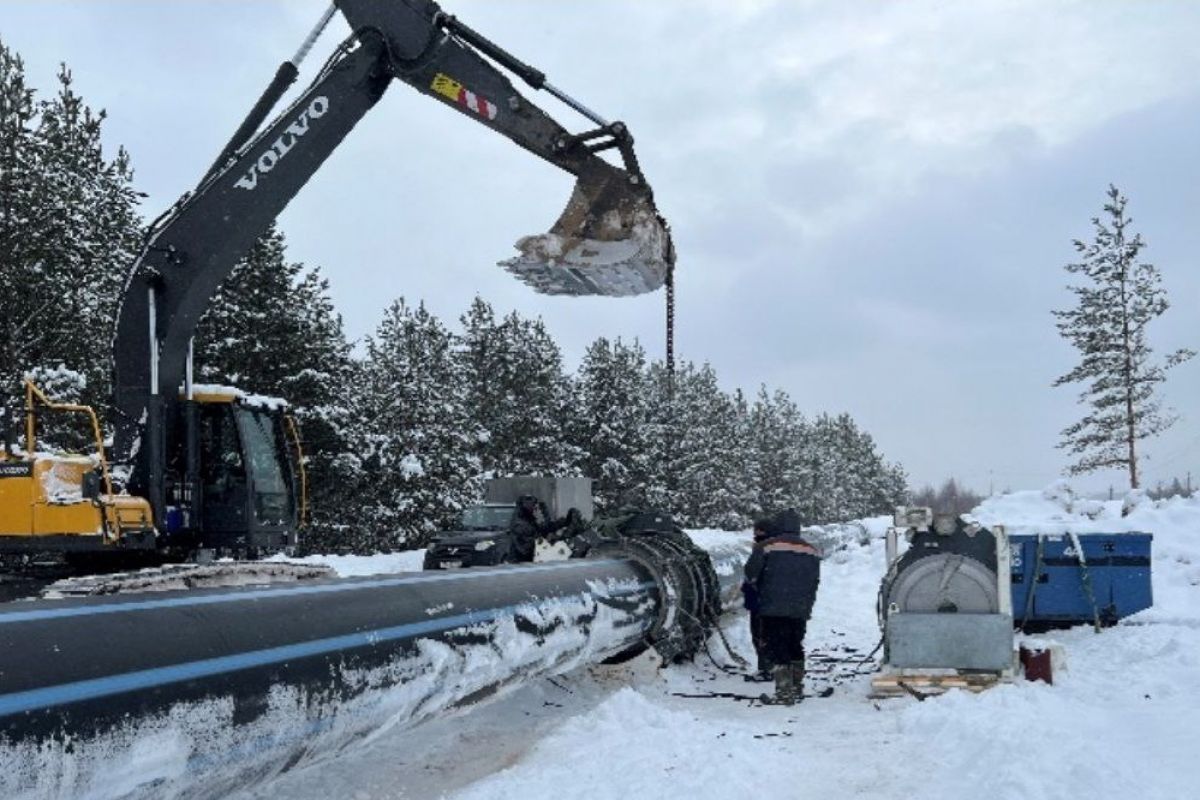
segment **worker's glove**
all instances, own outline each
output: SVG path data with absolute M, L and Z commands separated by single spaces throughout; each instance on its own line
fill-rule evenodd
M 752 612 L 757 611 L 759 605 L 758 592 L 754 585 L 748 582 L 743 582 L 741 589 L 743 596 L 743 602 L 745 609 Z

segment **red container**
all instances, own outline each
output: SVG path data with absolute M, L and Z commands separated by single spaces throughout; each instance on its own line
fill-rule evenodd
M 1019 659 L 1023 667 L 1025 679 L 1031 681 L 1040 680 L 1053 685 L 1051 651 L 1048 649 L 1032 649 L 1022 645 L 1019 649 Z

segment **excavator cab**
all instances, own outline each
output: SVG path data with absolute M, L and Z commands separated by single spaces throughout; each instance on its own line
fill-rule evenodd
M 299 438 L 283 401 L 246 394 L 234 388 L 205 386 L 194 389 L 191 398 L 181 398 L 178 409 L 183 423 L 175 428 L 186 433 L 175 445 L 168 479 L 166 518 L 160 529 L 165 546 L 182 551 L 203 551 L 253 555 L 284 550 L 295 545 L 306 506 Z

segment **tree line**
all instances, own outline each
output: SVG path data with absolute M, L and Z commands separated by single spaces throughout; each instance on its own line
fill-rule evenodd
M 907 494 L 904 470 L 883 460 L 872 439 L 848 415 L 805 417 L 785 392 L 760 389 L 754 398 L 721 389 L 712 365 L 682 362 L 671 382 L 662 362 L 648 358 L 640 343 L 598 338 L 587 348 L 577 369 L 567 371 L 562 353 L 541 319 L 499 313 L 478 295 L 458 319 L 448 324 L 420 304 L 396 299 L 354 355 L 318 271 L 287 260 L 282 233 L 272 229 L 236 268 L 202 322 L 196 339 L 197 369 L 203 380 L 228 381 L 288 399 L 301 423 L 312 489 L 313 523 L 305 538 L 310 549 L 366 551 L 421 546 L 464 505 L 480 500 L 487 477 L 515 474 L 582 475 L 593 478 L 599 513 L 631 506 L 667 508 L 686 526 L 746 529 L 754 517 L 782 507 L 796 507 L 808 522 L 828 522 L 887 512 Z
M 738 529 L 766 511 L 795 505 L 809 522 L 827 522 L 886 511 L 906 495 L 904 471 L 881 457 L 873 441 L 848 415 L 805 417 L 785 392 L 763 388 L 751 397 L 722 389 L 712 365 L 683 362 L 671 382 L 662 363 L 649 358 L 638 342 L 595 340 L 575 370 L 566 369 L 562 352 L 541 320 L 497 312 L 479 296 L 450 324 L 402 298 L 390 304 L 376 330 L 356 349 L 348 340 L 320 269 L 288 259 L 284 235 L 272 227 L 239 263 L 199 324 L 195 346 L 197 379 L 287 398 L 303 432 L 312 508 L 308 547 L 362 551 L 420 545 L 462 505 L 480 499 L 485 478 L 508 474 L 585 475 L 594 478 L 600 511 L 638 505 L 671 509 L 684 525 Z M 30 373 L 59 399 L 103 405 L 109 400 L 113 322 L 120 292 L 145 231 L 130 158 L 122 148 L 108 155 L 100 139 L 105 115 L 86 106 L 63 66 L 53 97 L 41 98 L 26 83 L 22 60 L 0 42 L 0 375 L 6 408 L 19 409 L 21 380 Z
M 951 513 L 960 515 L 970 512 L 986 499 L 983 495 L 966 486 L 953 477 L 947 479 L 936 489 L 931 483 L 911 492 L 909 502 L 914 506 L 922 506 L 931 508 L 937 513 Z

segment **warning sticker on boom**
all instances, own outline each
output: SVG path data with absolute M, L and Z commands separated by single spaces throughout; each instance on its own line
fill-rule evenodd
M 475 113 L 489 120 L 494 120 L 499 110 L 495 104 L 467 89 L 460 83 L 451 77 L 443 73 L 436 73 L 430 86 L 433 91 Z
M 449 76 L 442 73 L 437 73 L 434 77 L 431 86 L 432 90 L 456 102 L 458 101 L 460 93 L 465 89 L 461 84 Z

